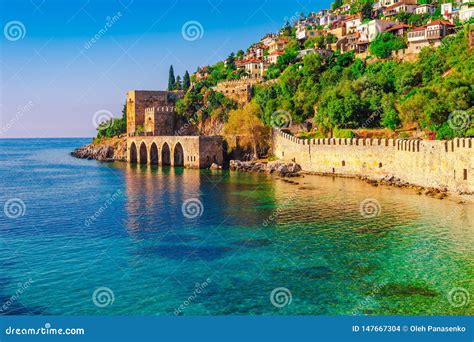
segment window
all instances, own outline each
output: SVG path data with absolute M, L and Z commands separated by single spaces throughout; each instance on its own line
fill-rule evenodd
M 463 172 L 463 180 L 467 180 L 467 169 L 464 169 Z

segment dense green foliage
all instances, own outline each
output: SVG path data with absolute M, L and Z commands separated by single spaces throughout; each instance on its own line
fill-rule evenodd
M 326 61 L 318 55 L 307 55 L 300 63 L 288 65 L 282 72 L 277 82 L 271 85 L 255 87 L 255 99 L 262 109 L 262 119 L 267 125 L 271 124 L 272 114 L 279 109 L 291 113 L 293 122 L 297 123 L 313 117 L 319 128 L 328 131 L 337 128 L 359 128 L 386 127 L 392 129 L 403 126 L 416 126 L 422 129 L 434 131 L 439 138 L 472 134 L 469 128 L 453 130 L 447 123 L 450 114 L 456 111 L 464 111 L 472 118 L 474 101 L 474 56 L 468 47 L 465 32 L 461 30 L 457 35 L 444 39 L 442 46 L 436 49 L 426 48 L 421 52 L 417 61 L 402 63 L 390 60 L 383 60 L 371 63 L 358 59 L 354 59 L 353 53 L 341 54 L 337 53 Z M 382 38 L 379 49 L 384 52 L 392 49 L 393 41 Z M 389 44 L 388 50 L 383 44 Z
M 232 100 L 226 97 L 222 94 L 211 89 L 210 85 L 206 80 L 195 84 L 186 93 L 183 99 L 178 100 L 176 107 L 178 114 L 187 119 L 199 122 L 211 117 L 218 118 L 222 121 L 226 121 L 228 112 L 232 109 L 237 108 L 237 104 Z
M 386 32 L 378 35 L 374 41 L 370 45 L 369 51 L 370 49 L 371 54 L 379 58 L 387 58 L 391 56 L 392 51 L 396 51 L 405 48 L 406 46 L 405 42 L 400 38 L 396 37 L 390 33 Z
M 117 136 L 126 133 L 127 126 L 126 104 L 124 104 L 122 112 L 122 117 L 119 119 L 112 118 L 100 124 L 97 128 L 97 138 L 109 138 Z

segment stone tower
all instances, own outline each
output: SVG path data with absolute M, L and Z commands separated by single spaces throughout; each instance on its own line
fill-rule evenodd
M 127 136 L 145 135 L 145 109 L 159 107 L 174 107 L 177 100 L 183 97 L 185 94 L 181 91 L 151 91 L 134 90 L 127 92 Z

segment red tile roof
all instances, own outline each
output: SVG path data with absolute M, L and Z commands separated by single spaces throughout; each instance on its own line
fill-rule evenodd
M 281 55 L 285 52 L 279 51 L 275 51 L 271 53 L 270 52 L 269 56 L 280 55 Z
M 397 30 L 402 29 L 406 29 L 410 28 L 410 26 L 406 24 L 399 24 L 397 25 L 396 25 L 385 30 L 385 32 L 388 32 Z
M 426 29 L 426 25 L 418 27 L 413 28 L 412 32 L 413 31 L 419 31 L 424 30 Z
M 447 21 L 443 20 L 436 20 L 432 22 L 427 24 L 426 26 L 439 25 L 453 26 L 454 27 L 455 25 Z

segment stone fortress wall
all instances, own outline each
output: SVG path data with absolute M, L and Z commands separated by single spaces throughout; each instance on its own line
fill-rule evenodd
M 449 191 L 454 192 L 474 194 L 474 138 L 457 139 L 446 141 L 433 141 L 406 139 L 354 139 L 332 138 L 303 140 L 288 134 L 278 129 L 273 129 L 273 154 L 278 158 L 285 161 L 294 161 L 301 165 L 303 171 L 350 176 L 365 176 L 370 178 L 395 177 L 412 184 L 425 187 L 444 188 Z
M 234 80 L 224 81 L 218 82 L 214 90 L 220 92 L 225 95 L 225 96 L 234 100 L 240 104 L 244 105 L 250 101 L 252 97 L 252 86 L 260 82 L 254 79 L 241 79 L 239 80 Z

